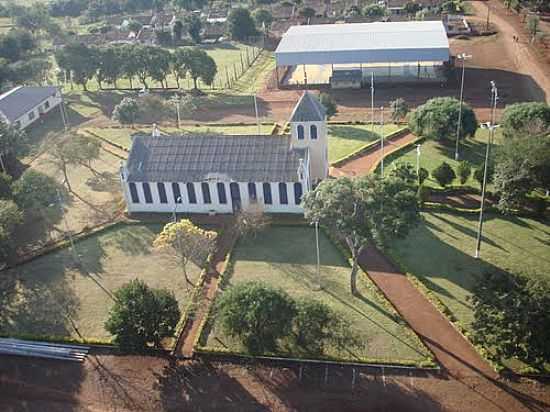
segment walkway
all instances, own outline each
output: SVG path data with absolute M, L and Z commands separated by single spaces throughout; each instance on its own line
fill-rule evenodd
M 492 378 L 496 378 L 496 374 L 490 365 L 478 354 L 474 348 L 432 304 L 419 291 L 383 254 L 374 247 L 368 247 L 361 255 L 359 261 L 361 267 L 368 273 L 371 278 L 426 345 L 434 354 L 441 365 L 448 373 L 455 377 L 475 376 L 479 374 Z
M 366 154 L 351 160 L 343 165 L 338 167 L 330 167 L 330 175 L 334 177 L 341 177 L 346 176 L 350 177 L 366 175 L 374 171 L 378 165 L 382 157 L 382 152 L 380 146 L 376 145 L 368 152 Z M 410 133 L 385 140 L 384 157 L 385 157 L 418 138 L 417 136 L 411 133 Z

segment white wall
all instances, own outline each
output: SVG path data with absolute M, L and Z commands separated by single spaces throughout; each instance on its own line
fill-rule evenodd
M 26 113 L 15 121 L 12 123 L 14 124 L 18 122 L 20 123 L 20 128 L 24 129 L 39 119 L 40 119 L 40 116 L 45 114 L 61 104 L 62 100 L 61 95 L 56 94 L 43 101 L 38 105 L 31 110 Z M 30 113 L 34 113 L 34 118 L 31 120 L 29 117 Z M 49 102 L 49 107 L 46 109 L 44 106 L 46 102 Z
M 122 185 L 127 206 L 128 213 L 148 212 L 153 213 L 173 213 L 175 207 L 178 213 L 232 213 L 233 211 L 230 188 L 230 182 L 219 182 L 225 185 L 227 204 L 221 204 L 218 197 L 217 182 L 208 182 L 212 204 L 204 204 L 201 183 L 197 182 L 193 183 L 197 200 L 197 204 L 190 204 L 186 184 L 179 183 L 181 195 L 183 202 L 175 205 L 171 181 L 164 184 L 167 197 L 167 203 L 161 203 L 156 183 L 150 183 L 151 192 L 153 203 L 145 203 L 145 196 L 142 182 L 135 182 L 140 202 L 132 203 L 130 194 L 129 183 L 124 181 Z M 295 204 L 294 189 L 294 182 L 285 183 L 287 188 L 288 205 L 279 204 L 279 182 L 271 182 L 272 204 L 266 206 L 263 196 L 263 182 L 256 182 L 257 202 L 264 207 L 264 211 L 268 213 L 303 213 L 303 206 Z M 248 183 L 238 182 L 242 206 L 245 210 L 251 203 L 248 192 Z M 307 189 L 303 185 L 302 190 L 304 196 Z
M 309 148 L 310 164 L 310 175 L 312 182 L 315 182 L 324 179 L 328 176 L 328 147 L 327 126 L 325 121 L 318 122 L 293 122 L 290 124 L 292 140 L 292 147 L 297 148 Z M 304 139 L 300 140 L 298 138 L 298 126 L 300 125 L 304 126 Z M 311 125 L 315 125 L 317 128 L 317 139 L 313 140 L 311 138 Z

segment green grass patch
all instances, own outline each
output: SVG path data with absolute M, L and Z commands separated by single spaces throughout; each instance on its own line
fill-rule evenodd
M 268 76 L 272 73 L 275 68 L 275 59 L 273 53 L 263 50 L 254 63 L 233 86 L 232 89 L 235 93 L 244 94 L 254 94 L 262 89 Z
M 258 133 L 258 129 L 257 125 L 236 125 L 232 126 L 202 125 L 185 125 L 180 129 L 173 127 L 161 127 L 162 132 L 168 134 L 215 134 L 238 135 L 254 135 Z M 92 133 L 93 135 L 101 137 L 115 144 L 129 149 L 131 143 L 132 135 L 137 134 L 146 134 L 151 133 L 151 129 L 141 128 L 85 128 L 81 131 L 87 131 Z M 260 124 L 260 130 L 261 134 L 269 134 L 273 128 L 273 124 Z
M 550 276 L 547 269 L 550 264 L 550 228 L 547 223 L 525 218 L 494 215 L 487 216 L 483 230 L 483 241 L 481 249 L 481 259 L 474 259 L 474 255 L 478 219 L 478 215 L 461 215 L 438 212 L 424 212 L 421 224 L 411 232 L 407 238 L 394 241 L 389 249 L 405 270 L 419 278 L 424 284 L 447 308 L 465 330 L 469 331 L 473 316 L 472 308 L 468 298 L 477 278 L 483 275 L 485 271 L 497 268 L 512 273 L 518 273 L 530 276 L 537 274 L 541 276 Z
M 357 150 L 366 144 L 374 141 L 380 139 L 381 128 L 376 124 L 373 129 L 372 125 L 328 125 L 328 150 L 329 162 L 333 162 Z M 394 132 L 401 128 L 402 126 L 390 123 L 383 126 L 383 130 L 384 136 Z
M 328 305 L 340 316 L 351 324 L 353 334 L 361 340 L 363 346 L 350 348 L 344 351 L 334 347 L 326 348 L 325 357 L 341 361 L 356 361 L 401 362 L 419 364 L 431 358 L 428 351 L 397 314 L 366 275 L 360 272 L 358 282 L 359 296 L 353 297 L 349 290 L 349 278 L 350 268 L 346 259 L 331 241 L 322 232 L 320 238 L 322 291 L 313 291 L 317 283 L 315 249 L 315 234 L 312 228 L 300 226 L 294 227 L 273 227 L 253 238 L 239 242 L 233 254 L 234 267 L 226 287 L 253 280 L 260 281 L 285 291 L 294 298 L 302 298 L 307 297 L 320 300 Z M 201 347 L 207 350 L 217 350 L 248 354 L 240 342 L 226 335 L 216 320 L 214 315 L 210 325 L 206 326 L 199 342 Z M 270 355 L 289 357 L 300 357 L 302 352 L 283 343 L 278 352 Z
M 61 337 L 83 337 L 89 339 L 109 339 L 109 335 L 103 326 L 113 302 L 113 292 L 131 279 L 140 278 L 153 288 L 166 288 L 173 291 L 183 313 L 193 289 L 187 289 L 178 260 L 152 249 L 153 239 L 161 229 L 161 224 L 139 224 L 134 225 L 120 225 L 91 236 L 76 243 L 76 248 L 82 262 L 80 270 L 73 267 L 70 249 L 62 249 L 43 256 L 4 273 L 0 281 L 0 334 L 15 335 L 53 335 Z M 190 264 L 189 269 L 191 279 L 196 282 L 201 271 Z

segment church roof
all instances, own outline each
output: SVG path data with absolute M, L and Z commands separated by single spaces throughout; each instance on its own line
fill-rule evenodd
M 325 119 L 326 111 L 324 107 L 316 97 L 306 91 L 302 96 L 298 102 L 291 116 L 290 122 L 324 121 Z
M 136 135 L 133 140 L 127 163 L 128 181 L 147 182 L 201 182 L 217 175 L 224 175 L 233 181 L 246 182 L 292 182 L 298 180 L 297 172 L 300 160 L 306 156 L 305 149 L 296 150 L 290 149 L 290 136 L 256 135 L 193 135 L 153 137 L 149 135 Z

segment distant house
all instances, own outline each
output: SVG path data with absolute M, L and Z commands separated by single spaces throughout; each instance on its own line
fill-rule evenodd
M 40 87 L 18 86 L 0 96 L 0 117 L 7 123 L 15 126 L 21 129 L 24 129 L 48 112 L 62 103 L 62 96 L 60 90 L 55 86 Z
M 303 213 L 302 198 L 316 183 L 328 176 L 328 151 L 325 109 L 315 97 L 306 91 L 296 106 L 290 120 L 290 135 L 203 135 L 161 136 L 156 128 L 151 135 L 138 135 L 134 137 L 127 162 L 121 168 L 121 179 L 128 212 L 171 213 L 231 213 L 259 204 L 266 213 Z

